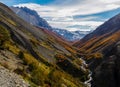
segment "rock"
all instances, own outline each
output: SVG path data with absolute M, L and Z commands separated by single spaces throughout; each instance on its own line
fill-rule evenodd
M 14 73 L 9 71 L 10 70 L 5 69 L 4 67 L 0 66 L 0 87 L 30 87 L 30 85 L 21 78 L 21 77 Z

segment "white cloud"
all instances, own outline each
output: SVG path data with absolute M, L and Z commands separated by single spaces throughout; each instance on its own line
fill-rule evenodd
M 53 21 L 49 21 L 49 22 L 53 27 L 57 27 L 61 28 L 65 27 L 63 28 L 66 29 L 70 31 L 74 31 L 78 30 L 87 31 L 93 29 L 94 29 L 98 26 L 102 24 L 103 22 L 87 21 L 80 21 L 82 22 L 74 21 L 60 22 Z M 78 28 L 66 28 L 69 26 L 75 26 L 73 25 L 86 26 L 90 26 L 90 28 L 88 29 L 84 29 L 80 27 Z
M 59 0 L 56 0 L 53 4 L 45 6 L 46 5 L 40 5 L 31 3 L 15 5 L 16 6 L 23 7 L 27 7 L 33 10 L 36 10 L 40 16 L 44 18 L 54 27 L 62 28 L 66 28 L 67 29 L 66 27 L 70 25 L 77 25 L 75 24 L 82 25 L 89 25 L 95 27 L 95 26 L 99 26 L 102 22 L 92 21 L 87 21 L 93 19 L 93 18 L 95 19 L 96 17 L 89 17 L 83 18 L 76 20 L 73 18 L 73 16 L 78 15 L 84 15 L 97 13 L 106 11 L 115 9 L 120 7 L 120 4 L 117 3 L 120 3 L 120 0 L 93 0 L 95 1 L 89 0 L 67 0 L 63 1 Z M 81 30 L 79 29 L 73 29 L 75 30 Z M 72 30 L 72 29 L 68 29 L 71 30 Z
M 103 3 L 113 3 L 120 2 L 120 0 L 99 0 Z

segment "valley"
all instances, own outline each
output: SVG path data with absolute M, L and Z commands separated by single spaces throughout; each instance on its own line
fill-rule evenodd
M 87 86 L 83 82 L 90 78 L 87 77 L 89 73 L 87 69 L 83 70 L 81 67 L 83 66 L 82 62 L 77 55 L 77 53 L 76 48 L 68 44 L 68 42 L 64 40 L 65 39 L 59 37 L 54 33 L 52 32 L 39 27 L 33 26 L 26 22 L 22 19 L 17 16 L 10 8 L 1 3 L 0 4 L 0 37 L 1 35 L 0 42 L 0 66 L 2 66 L 9 70 L 13 73 L 15 73 L 19 75 L 32 87 L 36 87 L 40 86 L 45 87 L 49 86 L 52 87 L 61 87 L 65 86 L 78 87 L 85 87 Z M 29 87 L 27 86 L 21 86 L 24 87 Z
M 120 36 L 119 38 L 120 32 L 120 13 L 106 21 L 101 25 L 92 31 L 76 31 L 72 32 L 53 27 L 35 11 L 30 9 L 26 7 L 10 7 L 0 2 L 0 87 L 120 87 Z

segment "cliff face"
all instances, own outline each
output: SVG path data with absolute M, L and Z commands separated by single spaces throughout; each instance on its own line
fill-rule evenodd
M 29 23 L 33 25 L 37 26 L 48 29 L 49 30 L 53 29 L 52 28 L 47 22 L 47 21 L 39 16 L 36 11 L 28 9 L 29 8 L 24 7 L 18 8 L 20 7 L 11 7 L 12 10 L 20 17 Z

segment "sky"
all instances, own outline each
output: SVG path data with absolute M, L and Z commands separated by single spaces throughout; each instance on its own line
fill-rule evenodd
M 2 2 L 9 6 L 12 6 L 27 7 L 38 12 L 39 15 L 43 18 L 47 20 L 50 25 L 57 28 L 66 29 L 70 31 L 77 31 L 75 30 L 84 31 L 89 31 L 94 29 L 106 21 L 110 18 L 114 16 L 119 13 L 120 13 L 120 0 L 0 0 Z

